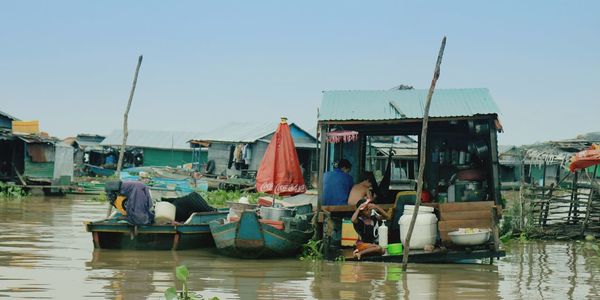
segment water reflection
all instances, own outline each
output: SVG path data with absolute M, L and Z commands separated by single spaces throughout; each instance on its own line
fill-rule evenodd
M 189 288 L 206 297 L 218 296 L 222 299 L 490 299 L 567 299 L 600 298 L 599 272 L 600 259 L 596 253 L 583 243 L 557 242 L 538 242 L 516 243 L 508 247 L 508 256 L 494 265 L 410 265 L 408 272 L 402 272 L 399 264 L 344 262 L 304 262 L 294 259 L 266 260 L 240 260 L 221 257 L 214 250 L 166 251 L 140 251 L 94 250 L 90 234 L 86 232 L 82 224 L 86 220 L 101 219 L 105 214 L 106 205 L 74 198 L 35 198 L 24 201 L 0 201 L 0 297 L 19 298 L 82 299 L 86 298 L 115 299 L 160 299 L 167 288 L 178 284 L 174 274 L 177 265 L 186 265 L 190 271 Z

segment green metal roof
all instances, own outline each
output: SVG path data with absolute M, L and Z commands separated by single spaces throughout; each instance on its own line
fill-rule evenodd
M 429 90 L 423 89 L 414 89 L 412 90 L 384 90 L 362 91 L 324 91 L 319 116 L 319 121 L 348 120 L 386 120 L 419 119 L 423 117 L 424 103 Z M 499 109 L 486 88 L 470 88 L 468 89 L 436 89 L 433 95 L 429 117 L 456 117 L 493 114 L 499 114 Z

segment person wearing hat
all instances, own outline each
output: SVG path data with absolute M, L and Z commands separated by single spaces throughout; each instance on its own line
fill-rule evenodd
M 335 165 L 334 170 L 324 173 L 323 180 L 323 205 L 347 205 L 350 192 L 354 184 L 353 178 L 349 173 L 352 166 L 350 162 L 346 159 L 342 159 Z
M 351 219 L 354 228 L 360 237 L 356 244 L 356 248 L 353 253 L 359 261 L 363 255 L 375 255 L 384 253 L 383 249 L 375 242 L 375 226 L 377 222 L 383 220 L 383 219 L 388 220 L 390 216 L 380 207 L 372 202 L 368 199 L 362 199 L 357 202 L 355 211 Z M 376 211 L 378 213 L 373 215 L 372 211 Z

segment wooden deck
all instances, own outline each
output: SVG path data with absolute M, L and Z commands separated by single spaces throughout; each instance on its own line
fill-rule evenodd
M 438 249 L 431 252 L 427 252 L 423 250 L 414 250 L 410 251 L 409 260 L 410 263 L 454 263 L 467 260 L 471 260 L 489 258 L 498 258 L 503 257 L 506 255 L 505 251 L 501 250 L 496 251 L 487 249 L 474 250 L 470 251 L 466 250 L 464 251 L 452 250 L 442 251 Z M 362 257 L 360 261 L 383 262 L 402 263 L 403 255 L 384 255 L 382 256 L 368 256 Z M 356 261 L 355 257 L 346 257 L 346 261 Z

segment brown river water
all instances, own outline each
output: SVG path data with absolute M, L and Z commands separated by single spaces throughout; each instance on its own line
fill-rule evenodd
M 294 258 L 273 260 L 238 260 L 219 256 L 214 249 L 179 251 L 128 251 L 106 250 L 94 251 L 91 234 L 85 232 L 83 221 L 102 219 L 106 213 L 106 205 L 79 197 L 70 196 L 65 198 L 49 198 L 35 197 L 18 201 L 0 201 L 0 298 L 13 299 L 163 299 L 163 291 L 176 284 L 175 267 L 184 264 L 190 271 L 189 289 L 206 298 L 216 296 L 222 299 L 546 299 L 600 299 L 600 258 L 583 243 L 569 242 L 514 242 L 507 249 L 507 256 L 494 264 L 432 264 L 410 265 L 407 272 L 402 273 L 399 264 L 343 262 L 304 262 Z

